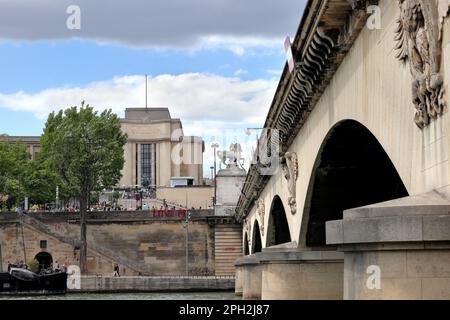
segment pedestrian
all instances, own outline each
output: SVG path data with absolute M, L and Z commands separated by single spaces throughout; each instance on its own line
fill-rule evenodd
M 113 273 L 113 277 L 120 277 L 120 270 L 118 264 L 115 264 L 114 266 Z
M 10 261 L 8 259 L 7 264 L 8 271 L 9 273 L 12 267 L 12 265 Z
M 55 272 L 61 272 L 61 270 L 60 265 L 58 260 L 56 260 L 55 265 Z

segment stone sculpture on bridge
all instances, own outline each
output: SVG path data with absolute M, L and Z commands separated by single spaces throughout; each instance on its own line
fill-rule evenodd
M 288 182 L 288 189 L 289 193 L 288 202 L 292 214 L 296 214 L 297 210 L 296 195 L 296 183 L 298 176 L 298 158 L 296 153 L 292 152 L 286 152 L 285 156 L 283 157 L 282 164 L 284 175 Z
M 442 46 L 440 38 L 439 21 L 439 12 L 436 2 L 428 0 L 398 0 L 401 12 L 397 21 L 398 25 L 395 39 L 397 43 L 396 49 L 398 50 L 397 58 L 406 63 L 408 60 L 413 80 L 412 88 L 413 92 L 413 102 L 416 109 L 415 122 L 418 127 L 422 129 L 429 125 L 431 119 L 435 119 L 443 113 L 446 104 L 444 99 L 445 91 L 443 84 L 443 79 L 440 73 L 441 66 L 440 65 Z
M 240 155 L 242 155 L 242 148 L 240 144 L 239 143 L 235 143 L 230 145 L 230 150 L 228 151 L 219 151 L 218 150 L 217 155 L 221 162 L 229 168 L 232 166 L 236 166 L 240 168 L 243 168 L 243 164 L 244 158 Z

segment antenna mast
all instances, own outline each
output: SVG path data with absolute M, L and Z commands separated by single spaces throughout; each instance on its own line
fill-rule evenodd
M 147 102 L 148 98 L 147 100 L 148 93 L 147 95 L 148 89 L 148 83 L 147 79 L 148 77 L 146 73 L 145 78 L 145 107 L 147 110 L 148 106 L 148 100 Z

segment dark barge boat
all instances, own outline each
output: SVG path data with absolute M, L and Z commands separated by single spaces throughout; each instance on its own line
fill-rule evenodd
M 11 268 L 8 273 L 0 273 L 0 295 L 5 294 L 15 295 L 54 294 L 64 294 L 67 290 L 67 272 L 60 272 L 48 274 L 37 274 L 29 270 L 20 268 Z

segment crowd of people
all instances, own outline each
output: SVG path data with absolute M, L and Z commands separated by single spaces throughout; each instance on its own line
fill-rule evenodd
M 8 259 L 7 264 L 8 272 L 13 268 L 29 269 L 29 266 L 22 260 L 18 262 L 14 263 L 11 263 Z
M 63 272 L 67 272 L 67 266 L 65 262 L 62 266 L 61 266 L 58 260 L 56 260 L 54 265 L 54 267 L 52 263 L 48 266 L 46 268 L 42 266 L 39 266 L 38 273 L 41 274 L 49 274 Z M 8 271 L 9 273 L 12 268 L 18 268 L 23 269 L 30 270 L 30 268 L 28 264 L 26 264 L 22 259 L 18 262 L 14 263 L 11 263 L 8 259 L 7 264 Z

